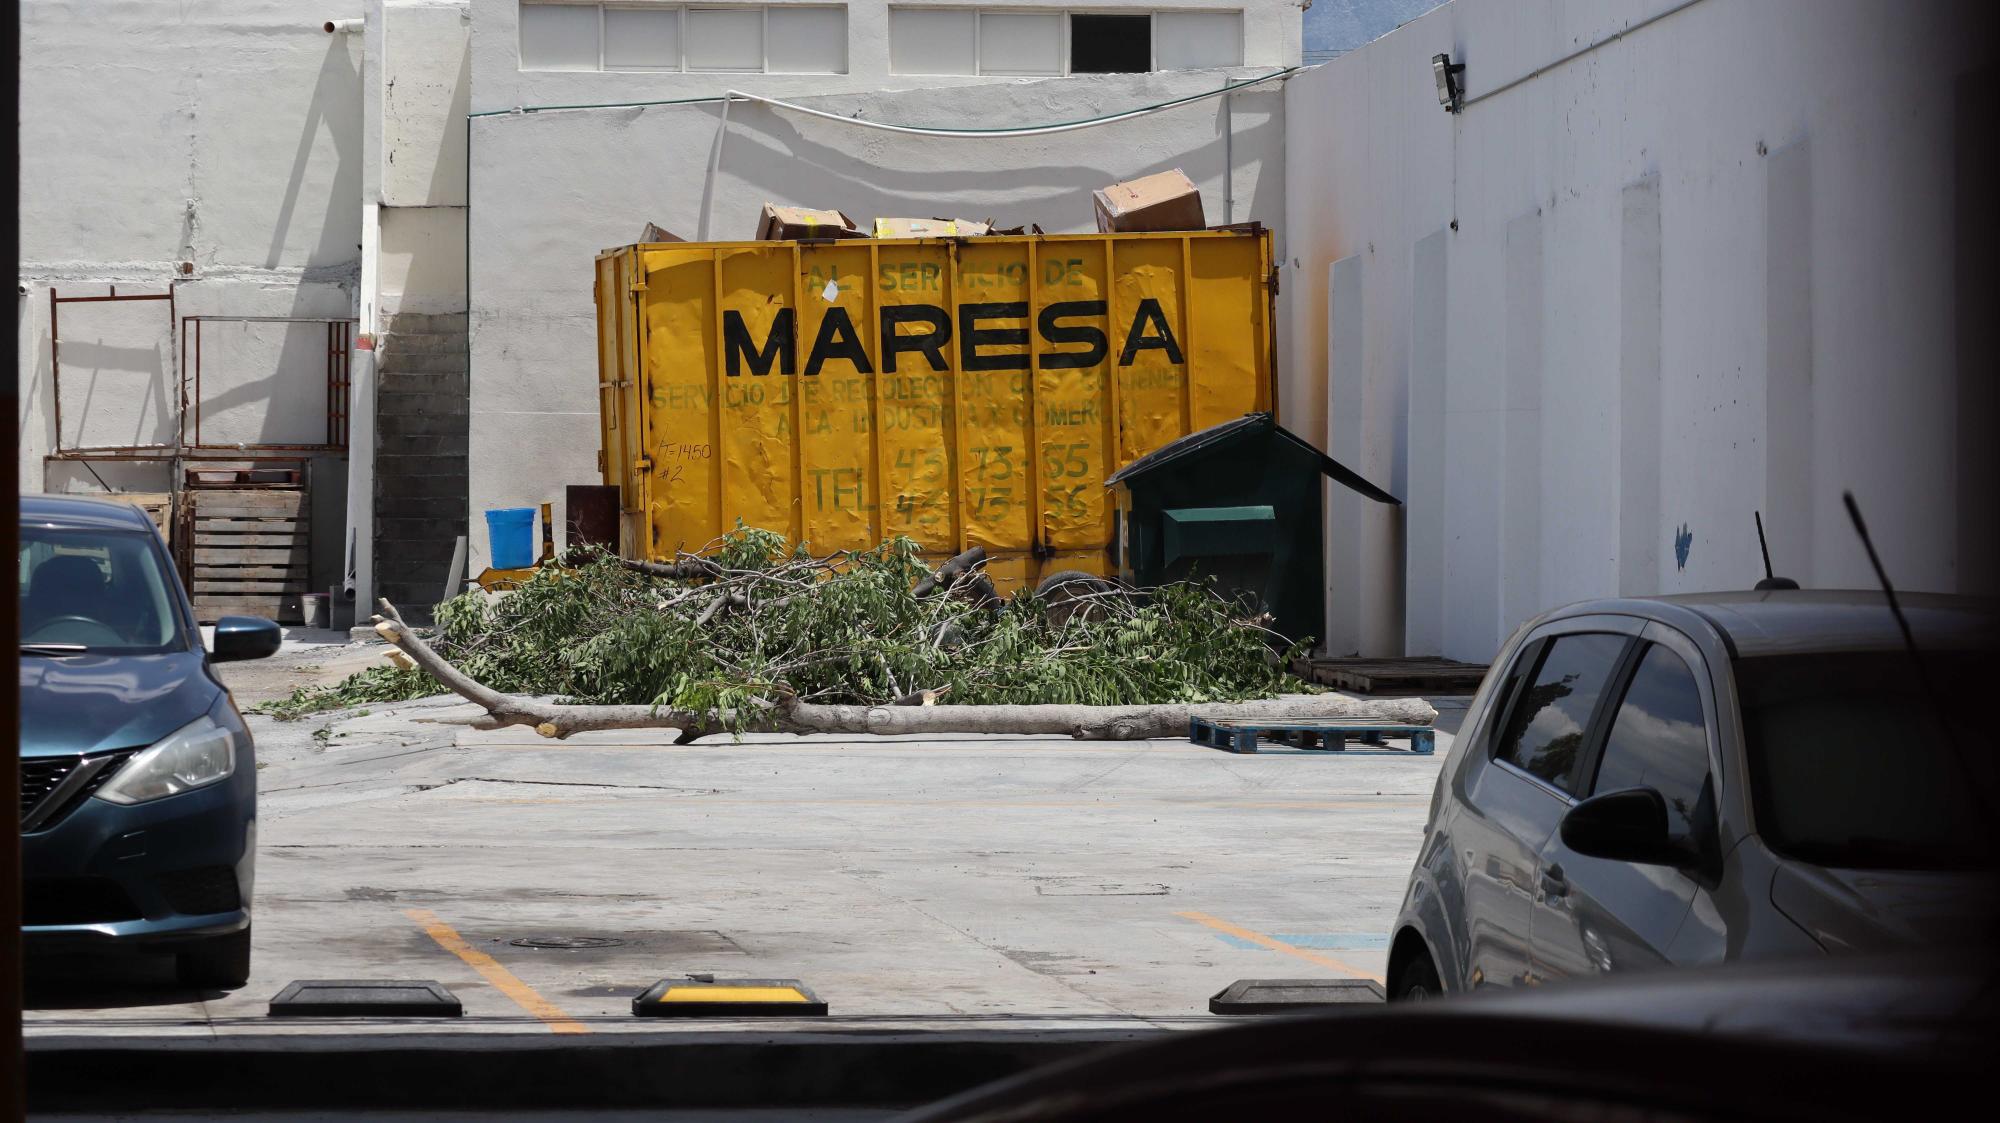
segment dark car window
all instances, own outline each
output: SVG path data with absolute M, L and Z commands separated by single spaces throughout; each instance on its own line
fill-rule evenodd
M 1495 755 L 1565 791 L 1574 791 L 1576 768 L 1589 720 L 1627 642 L 1626 636 L 1602 633 L 1585 633 L 1561 636 L 1546 645 L 1532 679 L 1517 698 Z
M 1991 860 L 1981 823 L 1977 788 L 1992 798 L 1993 764 L 1982 704 L 2000 675 L 2000 652 L 1926 651 L 1932 691 L 1958 712 L 1940 716 L 1905 651 L 1806 654 L 1745 658 L 1734 665 L 1742 702 L 1752 797 L 1759 833 L 1772 848 L 1789 857 L 1832 868 L 1937 869 L 1974 867 Z
M 1713 816 L 1713 793 L 1710 783 L 1708 740 L 1700 694 L 1693 672 L 1677 654 L 1661 645 L 1649 646 L 1636 669 L 1610 725 L 1592 790 L 1593 794 L 1647 786 L 1659 792 L 1667 803 L 1670 831 L 1689 837 L 1707 830 Z
M 24 527 L 20 529 L 19 583 L 20 641 L 24 644 L 78 645 L 103 654 L 146 654 L 187 649 L 175 602 L 174 579 L 163 564 L 154 538 L 139 532 Z

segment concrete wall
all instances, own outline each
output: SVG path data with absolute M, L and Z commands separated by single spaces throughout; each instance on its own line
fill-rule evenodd
M 365 394 L 372 416 L 365 427 L 372 460 L 356 466 L 356 493 L 372 496 L 372 548 L 357 550 L 357 570 L 364 559 L 373 581 L 357 581 L 357 595 L 384 595 L 423 619 L 444 589 L 457 537 L 466 521 L 467 459 L 466 116 L 471 104 L 471 7 L 451 0 L 382 0 L 373 43 L 381 61 L 376 110 L 380 141 L 374 194 L 377 246 L 371 274 L 373 364 Z
M 231 4 L 165 5 L 145 0 L 42 0 L 22 7 L 19 252 L 24 293 L 18 296 L 22 393 L 18 435 L 23 488 L 100 489 L 96 476 L 69 466 L 44 472 L 43 457 L 55 448 L 49 288 L 64 295 L 174 290 L 177 315 L 340 316 L 351 315 L 359 253 L 362 57 L 356 40 L 323 33 L 322 20 L 359 14 L 360 0 L 306 8 L 288 0 L 235 0 Z M 165 301 L 139 304 L 71 304 L 62 306 L 64 427 L 69 441 L 170 442 L 180 343 Z M 204 350 L 203 408 L 227 431 L 260 434 L 323 427 L 325 368 L 258 328 L 229 346 Z M 164 466 L 98 472 L 114 487 L 164 484 Z M 316 547 L 316 570 L 335 571 L 338 535 L 325 535 L 323 557 Z M 315 485 L 341 494 L 340 472 L 315 471 Z
M 1016 225 L 1035 221 L 1051 232 L 1094 230 L 1089 191 L 1114 181 L 1178 165 L 1199 183 L 1211 222 L 1224 213 L 1224 108 L 1210 100 L 1129 122 L 1037 138 L 968 140 L 898 136 L 740 103 L 732 105 L 713 192 L 705 182 L 719 117 L 717 105 L 490 116 L 474 119 L 472 146 L 472 306 L 471 531 L 475 571 L 485 564 L 484 509 L 561 502 L 564 484 L 597 482 L 598 429 L 592 267 L 597 251 L 633 242 L 649 220 L 693 239 L 709 199 L 713 239 L 750 239 L 764 201 L 841 209 L 862 223 L 882 215 L 960 215 Z M 1223 75 L 1206 71 L 1185 74 L 1055 79 L 905 93 L 873 93 L 809 99 L 813 105 L 874 120 L 943 125 L 1050 122 L 1103 114 L 1217 86 Z M 1285 213 L 1282 93 L 1270 86 L 1233 95 L 1233 217 L 1277 226 Z M 483 100 L 483 72 L 476 72 L 476 102 Z
M 1009 80 L 987 77 L 915 76 L 890 74 L 888 8 L 901 0 L 848 0 L 848 72 L 840 75 L 774 75 L 754 74 L 524 71 L 519 68 L 519 0 L 471 0 L 474 29 L 473 67 L 479 76 L 479 108 L 657 100 L 711 95 L 731 87 L 750 92 L 782 97 L 875 89 L 911 89 Z M 1101 0 L 1071 6 L 1089 10 L 1207 10 L 1240 9 L 1244 12 L 1244 65 L 1252 67 L 1280 67 L 1298 64 L 1301 50 L 1301 12 L 1299 0 Z M 1003 0 L 981 4 L 912 4 L 908 6 L 1007 8 L 1061 10 L 1063 4 Z M 829 0 L 764 0 L 772 6 L 794 3 L 825 5 Z
M 378 191 L 370 197 L 380 204 L 381 261 L 376 295 L 380 314 L 465 312 L 465 122 L 471 99 L 471 8 L 462 0 L 387 0 L 382 5 L 381 144 Z
M 1488 97 L 1481 96 L 1674 7 L 1670 0 L 1521 0 L 1507 5 L 1451 3 L 1288 84 L 1285 111 L 1289 335 L 1298 423 L 1338 457 L 1407 498 L 1401 512 L 1335 499 L 1330 514 L 1340 544 L 1329 577 L 1331 650 L 1486 658 L 1527 614 L 1582 597 L 1748 587 L 1762 575 L 1752 512 L 1763 511 L 1776 569 L 1814 587 L 1873 586 L 1839 497 L 1852 488 L 1899 587 L 1948 591 L 1983 587 L 1961 544 L 1992 520 L 1961 466 L 1981 439 L 1954 419 L 1992 372 L 1953 343 L 1967 309 L 1954 307 L 1955 229 L 1972 221 L 1977 199 L 1953 195 L 1953 174 L 1969 143 L 1960 100 L 1985 43 L 1969 7 L 1856 0 L 1704 0 Z M 1438 107 L 1429 58 L 1439 51 L 1466 63 L 1467 105 L 1455 116 Z

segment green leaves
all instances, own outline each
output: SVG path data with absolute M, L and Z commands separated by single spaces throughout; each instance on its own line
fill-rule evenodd
M 914 542 L 902 537 L 868 551 L 816 559 L 773 532 L 740 527 L 708 554 L 724 571 L 715 581 L 663 579 L 638 572 L 602 552 L 576 549 L 503 597 L 472 592 L 437 606 L 434 648 L 475 679 L 504 692 L 558 696 L 572 702 L 641 704 L 688 711 L 739 713 L 778 701 L 785 689 L 807 702 L 879 704 L 916 691 L 949 688 L 950 703 L 1127 705 L 1259 698 L 1312 688 L 1284 674 L 1266 642 L 1270 633 L 1232 616 L 1232 606 L 1206 587 L 1190 584 L 1093 597 L 1089 610 L 1051 614 L 1044 602 L 1024 590 L 992 612 L 949 590 L 919 599 L 910 590 L 929 572 Z M 280 717 L 439 692 L 423 672 L 381 667 L 261 708 Z

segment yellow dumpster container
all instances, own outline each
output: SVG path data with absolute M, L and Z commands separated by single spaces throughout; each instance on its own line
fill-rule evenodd
M 596 260 L 602 481 L 621 487 L 621 552 L 654 559 L 699 549 L 741 522 L 786 534 L 817 552 L 865 548 L 906 534 L 936 557 L 983 545 L 1003 587 L 1069 568 L 1106 573 L 1115 530 L 1106 476 L 1181 435 L 1273 405 L 1272 240 L 1262 228 L 1192 232 L 843 241 L 637 244 L 603 252 Z

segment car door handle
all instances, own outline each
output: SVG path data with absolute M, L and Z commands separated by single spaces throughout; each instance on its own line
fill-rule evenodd
M 1540 883 L 1544 896 L 1550 898 L 1565 897 L 1570 889 L 1561 866 L 1557 865 L 1544 869 L 1541 874 Z

